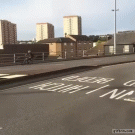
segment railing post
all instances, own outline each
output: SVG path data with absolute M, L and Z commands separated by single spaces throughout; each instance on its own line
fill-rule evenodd
M 98 50 L 98 57 L 100 54 L 100 50 Z
M 16 57 L 14 53 L 14 63 L 16 63 Z
M 66 55 L 67 55 L 65 50 L 65 58 L 66 60 Z
M 83 58 L 84 56 L 84 49 L 83 51 Z
M 42 54 L 43 60 L 44 62 L 44 51 Z

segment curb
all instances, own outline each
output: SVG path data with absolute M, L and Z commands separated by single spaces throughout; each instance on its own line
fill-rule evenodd
M 72 72 L 76 73 L 76 72 L 80 71 L 80 72 L 85 70 L 85 71 L 94 69 L 100 67 L 98 66 L 80 66 L 76 67 L 70 68 L 59 70 L 49 72 L 36 74 L 25 76 L 19 78 L 5 79 L 0 81 L 0 83 L 1 85 L 6 84 L 10 84 L 16 82 L 22 81 L 25 80 L 25 81 L 33 78 L 37 78 L 44 77 L 52 75 L 54 75 L 62 73 L 69 72 L 69 73 Z
M 45 77 L 53 75 L 57 75 L 58 74 L 67 72 L 70 73 L 75 73 L 80 72 L 86 70 L 84 71 L 96 69 L 104 66 L 115 65 L 127 63 L 130 63 L 135 62 L 135 59 L 134 61 L 120 62 L 109 64 L 105 64 L 93 66 L 81 66 L 70 68 L 59 70 L 49 72 L 36 74 L 25 76 L 19 78 L 5 79 L 0 81 L 1 86 L 2 85 L 9 84 L 17 82 L 24 81 L 24 80 L 26 81 L 30 79 L 36 78 Z

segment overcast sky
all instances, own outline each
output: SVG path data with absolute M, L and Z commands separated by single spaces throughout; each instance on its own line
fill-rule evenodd
M 114 7 L 114 1 L 116 0 L 0 0 L 0 19 L 5 19 L 17 24 L 17 30 L 18 40 L 30 40 L 36 37 L 36 23 L 41 23 L 48 22 L 53 24 L 55 28 L 55 37 L 62 37 L 63 35 L 63 16 L 74 15 L 78 15 L 82 17 L 82 34 L 85 35 L 91 35 L 108 34 L 112 34 L 114 30 L 114 12 L 110 11 L 115 8 Z M 117 7 L 119 10 L 117 13 L 117 31 L 128 30 L 135 30 L 135 0 L 117 0 Z

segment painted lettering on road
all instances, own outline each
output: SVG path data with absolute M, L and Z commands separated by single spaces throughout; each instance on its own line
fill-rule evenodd
M 130 91 L 130 92 L 125 93 L 127 90 L 124 90 L 120 92 L 118 94 L 117 91 L 118 91 L 118 89 L 115 89 L 107 93 L 104 94 L 105 94 L 98 97 L 104 97 L 112 93 L 112 95 L 110 96 L 110 99 L 114 99 L 115 98 L 116 100 L 118 100 L 124 97 L 123 97 L 132 95 L 134 93 L 134 91 Z M 123 93 L 125 93 L 124 95 Z M 121 95 L 122 93 L 123 95 Z M 120 94 L 121 96 L 119 96 Z M 117 98 L 115 98 L 116 96 Z M 117 93 L 117 94 L 116 93 Z M 119 96 L 119 97 L 118 96 Z
M 135 87 L 135 80 L 131 80 L 123 84 L 125 86 L 131 86 Z
M 71 85 L 66 85 L 63 83 L 55 83 L 50 82 L 46 83 L 34 86 L 28 88 L 31 89 L 35 89 L 39 90 L 52 91 L 63 92 L 61 93 L 69 92 L 70 94 L 73 93 L 80 91 L 84 89 L 90 88 L 88 87 L 90 86 L 77 85 L 69 84 Z
M 61 80 L 66 81 L 71 81 L 76 82 L 74 81 L 82 82 L 91 83 L 104 84 L 109 82 L 115 80 L 114 78 L 110 78 L 96 77 L 81 77 L 80 79 L 80 76 L 72 76 L 64 78 Z
M 86 94 L 87 94 L 87 95 L 92 93 L 97 92 L 100 90 L 104 90 L 110 86 L 109 84 L 103 86 L 90 91 L 88 91 L 90 86 L 79 85 L 69 84 L 68 85 L 63 83 L 56 83 L 52 82 L 48 82 L 46 83 L 42 83 L 44 84 L 36 85 L 28 88 L 31 89 L 35 89 L 43 91 L 47 91 L 58 92 L 64 93 L 68 92 L 70 94 L 78 92 L 85 89 L 89 92 L 84 93 Z M 119 92 L 119 90 L 118 89 L 114 89 L 98 97 L 102 98 L 106 96 L 110 95 L 109 99 L 117 99 L 115 100 L 123 99 L 125 101 L 129 101 L 134 102 L 135 100 L 133 100 L 125 98 L 125 97 L 133 95 L 134 91 L 134 90 L 129 91 L 125 90 L 123 90 Z M 96 83 L 103 84 L 110 81 L 115 80 L 112 78 L 101 78 L 103 79 L 96 77 L 84 77 L 80 78 L 79 76 L 71 76 L 69 77 L 64 78 L 61 80 L 66 81 L 73 81 L 86 82 L 93 81 L 90 83 Z M 135 86 L 135 80 L 130 80 L 132 81 L 129 81 L 125 83 L 124 82 L 124 86 Z

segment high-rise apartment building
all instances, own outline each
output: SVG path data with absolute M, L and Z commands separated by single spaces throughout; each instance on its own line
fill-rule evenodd
M 54 26 L 52 24 L 48 23 L 37 23 L 36 26 L 36 41 L 38 41 L 50 38 L 54 38 Z
M 6 20 L 0 20 L 0 45 L 5 44 L 16 44 L 17 42 L 17 31 L 16 24 L 10 22 Z
M 82 27 L 81 20 L 81 16 L 65 16 L 63 17 L 64 19 L 64 35 L 82 35 Z

